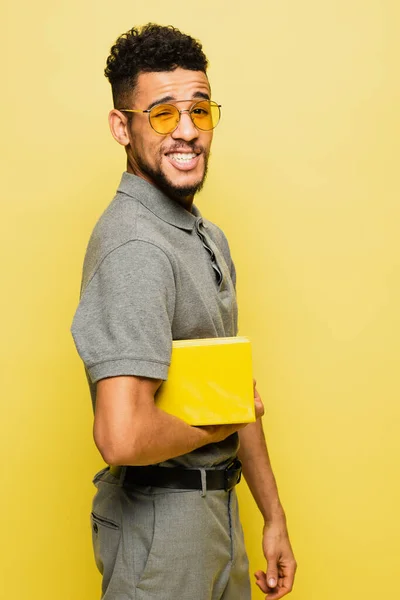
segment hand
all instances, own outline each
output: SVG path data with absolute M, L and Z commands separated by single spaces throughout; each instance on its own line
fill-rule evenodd
M 223 440 L 237 431 L 245 427 L 248 423 L 239 423 L 234 424 L 201 426 L 199 426 L 213 436 L 212 442 L 218 442 Z M 256 388 L 256 380 L 253 378 L 254 398 L 255 410 L 256 418 L 261 418 L 264 413 L 264 406 Z
M 234 433 L 248 425 L 248 423 L 237 423 L 233 424 L 212 425 L 202 426 L 197 426 L 206 431 L 210 434 L 211 438 L 208 443 L 214 443 L 222 441 Z
M 261 418 L 264 414 L 264 406 L 260 396 L 259 395 L 258 391 L 256 389 L 256 381 L 257 380 L 253 379 L 254 397 L 255 410 L 256 418 Z
M 294 578 L 297 567 L 289 539 L 285 523 L 282 521 L 264 526 L 263 536 L 263 551 L 268 563 L 268 567 L 266 573 L 260 570 L 255 573 L 256 583 L 263 593 L 267 594 L 266 598 L 269 600 L 277 600 L 281 598 L 292 590 Z

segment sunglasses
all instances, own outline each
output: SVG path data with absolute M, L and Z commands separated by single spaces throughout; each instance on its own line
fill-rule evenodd
M 126 112 L 133 113 L 137 112 L 142 113 L 148 113 L 150 126 L 159 134 L 166 135 L 174 131 L 178 127 L 182 113 L 188 113 L 195 127 L 202 131 L 209 131 L 215 128 L 219 121 L 221 114 L 220 110 L 221 106 L 215 102 L 210 100 L 202 100 L 195 102 L 189 109 L 179 110 L 174 104 L 158 104 L 147 110 L 135 109 L 118 109 L 122 112 Z M 187 100 L 181 100 L 175 102 L 187 102 Z

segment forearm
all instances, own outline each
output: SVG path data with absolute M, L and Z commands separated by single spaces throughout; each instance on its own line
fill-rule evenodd
M 226 425 L 203 427 L 192 427 L 182 420 L 159 409 L 155 402 L 155 394 L 162 381 L 130 376 L 109 377 L 99 381 L 97 388 L 94 429 L 94 440 L 105 462 L 111 465 L 148 465 L 164 461 L 190 452 L 207 444 L 221 441 L 244 425 Z
M 212 434 L 208 429 L 190 426 L 180 419 L 165 412 L 155 406 L 135 417 L 134 431 L 121 447 L 119 454 L 116 458 L 118 464 L 129 465 L 147 465 L 157 463 L 185 454 L 214 441 Z
M 257 419 L 255 423 L 250 424 L 239 432 L 240 444 L 239 457 L 243 465 L 243 474 L 254 498 L 261 512 L 266 523 L 278 520 L 285 520 L 285 515 L 279 499 L 278 491 L 275 479 L 270 462 L 264 434 L 261 419 Z

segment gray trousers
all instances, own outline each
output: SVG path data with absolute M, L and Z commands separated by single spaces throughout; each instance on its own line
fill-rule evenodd
M 98 472 L 93 480 L 97 489 L 92 506 L 91 520 L 94 552 L 97 566 L 102 575 L 102 600 L 251 600 L 249 566 L 244 544 L 235 489 L 228 492 L 221 490 L 208 491 L 204 494 L 198 490 L 173 490 L 162 488 L 137 486 L 128 490 L 121 485 L 120 480 L 113 476 L 107 467 Z

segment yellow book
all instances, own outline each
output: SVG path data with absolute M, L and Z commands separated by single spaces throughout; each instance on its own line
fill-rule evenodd
M 212 425 L 255 421 L 251 344 L 247 337 L 232 337 L 182 340 L 173 341 L 172 355 L 167 380 L 160 386 L 155 398 L 157 406 L 163 410 L 180 418 L 191 425 Z

